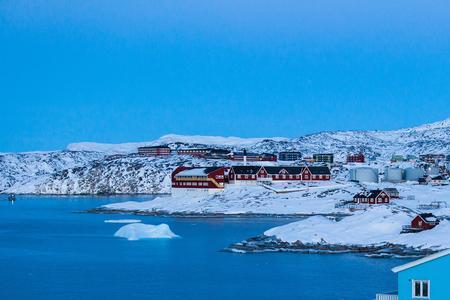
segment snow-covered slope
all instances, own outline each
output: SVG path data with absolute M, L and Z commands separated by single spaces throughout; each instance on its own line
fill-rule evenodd
M 172 156 L 158 159 L 141 158 L 133 155 L 139 146 L 167 144 L 174 149 L 190 147 L 206 147 L 211 146 L 237 150 L 244 148 L 257 152 L 275 152 L 291 150 L 298 150 L 307 155 L 319 152 L 334 152 L 338 159 L 343 159 L 348 152 L 364 151 L 368 157 L 381 160 L 388 160 L 392 154 L 450 153 L 450 119 L 436 123 L 393 131 L 356 131 L 324 132 L 291 139 L 285 138 L 251 138 L 166 135 L 157 140 L 149 142 L 118 144 L 78 143 L 70 144 L 65 151 L 7 154 L 0 154 L 0 192 L 67 194 L 112 193 L 152 193 L 168 191 L 169 184 L 167 176 L 175 166 L 182 163 L 205 164 L 217 164 L 217 161 L 197 161 L 193 158 Z

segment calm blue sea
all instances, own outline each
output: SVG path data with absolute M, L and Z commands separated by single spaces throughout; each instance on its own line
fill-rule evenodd
M 356 255 L 306 255 L 291 253 L 237 254 L 219 251 L 232 243 L 261 233 L 266 229 L 293 221 L 292 219 L 276 218 L 181 218 L 139 217 L 123 215 L 95 215 L 75 212 L 114 202 L 133 200 L 149 200 L 145 197 L 19 197 L 13 205 L 4 200 L 0 201 L 0 299 L 196 299 L 344 299 L 373 299 L 376 292 L 395 290 L 396 277 L 390 272 L 390 268 L 406 261 L 390 259 L 370 259 Z M 171 240 L 152 240 L 130 241 L 114 237 L 114 232 L 124 224 L 103 223 L 107 219 L 118 219 L 137 218 L 148 224 L 166 223 L 182 238 Z

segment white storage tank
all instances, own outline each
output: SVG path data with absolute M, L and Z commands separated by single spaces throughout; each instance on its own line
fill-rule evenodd
M 378 178 L 379 178 L 378 174 L 378 170 L 373 168 L 363 167 L 364 168 L 359 168 L 351 169 L 350 174 L 350 180 L 354 181 L 363 182 L 374 183 L 378 183 Z
M 425 175 L 424 169 L 411 167 L 406 169 L 405 170 L 405 180 L 408 181 L 417 181 Z
M 387 167 L 385 170 L 384 181 L 388 182 L 397 183 L 403 181 L 404 176 L 404 170 L 400 168 L 391 168 Z

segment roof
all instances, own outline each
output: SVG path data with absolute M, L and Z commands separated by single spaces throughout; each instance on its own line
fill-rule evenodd
M 235 174 L 246 174 L 248 175 L 257 174 L 258 172 L 261 168 L 261 166 L 233 166 L 232 168 Z
M 391 270 L 395 273 L 401 272 L 408 269 L 412 268 L 425 263 L 432 261 L 450 254 L 450 248 L 446 250 L 442 251 L 423 258 L 397 267 L 396 267 Z
M 439 175 L 440 176 L 432 177 L 432 180 L 445 180 L 445 178 L 443 176 Z
M 279 154 L 300 154 L 301 156 L 301 152 L 297 151 L 281 151 L 283 152 L 279 152 Z
M 389 193 L 399 193 L 398 189 L 396 188 L 384 188 L 384 192 L 385 191 Z
M 368 196 L 369 198 L 373 198 L 371 197 L 375 198 L 379 196 L 382 192 L 383 192 L 387 193 L 383 190 L 377 189 L 379 190 L 371 190 L 369 195 Z
M 245 152 L 247 153 L 241 152 L 235 152 L 231 154 L 234 156 L 259 156 L 257 157 L 261 156 L 261 154 L 255 153 Z
M 289 173 L 287 174 L 301 174 L 301 173 L 303 169 L 302 167 L 286 166 L 265 166 L 264 168 L 267 172 L 269 174 L 281 174 L 279 173 L 283 170 L 285 170 Z
M 210 173 L 216 170 L 222 168 L 220 167 L 196 167 L 198 168 L 193 168 L 184 170 L 180 172 L 175 175 L 176 177 L 181 176 L 206 176 Z
M 138 147 L 138 149 L 150 149 L 165 148 L 169 148 L 170 150 L 170 147 L 166 145 L 161 145 L 157 146 L 146 146 Z
M 328 167 L 322 166 L 311 166 L 307 168 L 310 170 L 311 174 L 318 175 L 331 175 L 330 169 Z
M 435 223 L 433 222 L 438 222 L 438 220 L 436 216 L 435 216 L 431 213 L 424 213 L 417 215 L 420 216 L 424 221 L 429 222 Z

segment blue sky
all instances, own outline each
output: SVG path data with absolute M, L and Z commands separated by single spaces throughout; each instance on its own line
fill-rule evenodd
M 441 120 L 450 117 L 450 5 L 448 1 L 401 0 L 397 1 L 334 0 L 298 1 L 233 0 L 221 1 L 124 1 L 0 0 L 0 97 L 1 105 L 0 152 L 62 149 L 70 142 L 91 141 L 114 143 L 151 140 L 168 133 L 253 137 L 284 136 L 293 137 L 322 130 L 369 129 L 393 129 Z

